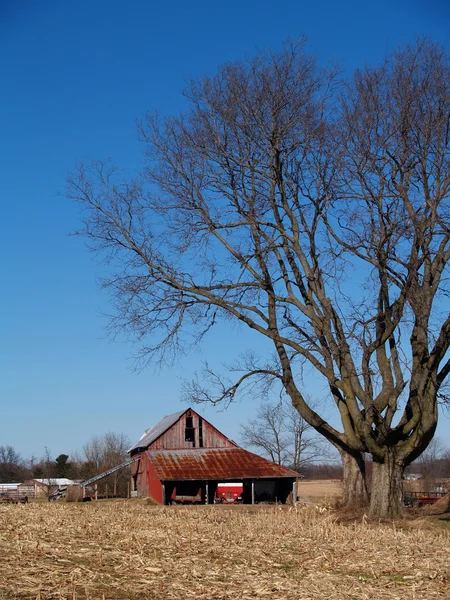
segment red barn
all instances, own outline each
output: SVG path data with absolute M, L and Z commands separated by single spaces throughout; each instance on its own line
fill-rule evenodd
M 284 503 L 295 494 L 295 482 L 299 474 L 285 467 L 276 464 L 241 448 L 190 408 L 165 417 L 157 424 L 144 432 L 140 439 L 129 451 L 132 458 L 139 459 L 132 464 L 132 479 L 134 495 L 141 497 L 149 497 L 161 504 L 170 504 L 174 502 L 196 502 L 209 504 L 214 502 L 218 484 L 226 482 L 237 482 L 242 484 L 242 500 L 245 504 L 263 501 L 278 501 Z

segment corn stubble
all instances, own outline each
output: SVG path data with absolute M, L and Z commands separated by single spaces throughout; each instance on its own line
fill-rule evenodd
M 0 506 L 0 599 L 116 600 L 201 598 L 210 600 L 231 599 L 242 600 L 259 598 L 307 600 L 334 599 L 362 600 L 450 598 L 448 549 L 450 537 L 448 525 L 439 527 L 426 523 L 371 524 L 364 517 L 357 522 L 339 524 L 333 511 L 312 506 L 282 507 L 267 506 L 249 507 L 242 506 L 154 507 L 138 501 L 83 504 L 41 504 Z

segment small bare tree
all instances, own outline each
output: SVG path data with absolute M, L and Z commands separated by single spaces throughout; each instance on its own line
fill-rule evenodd
M 274 404 L 264 402 L 259 408 L 255 419 L 251 420 L 248 424 L 241 427 L 241 438 L 244 445 L 255 449 L 261 452 L 275 463 L 289 466 L 299 472 L 301 467 L 322 458 L 326 455 L 325 449 L 316 436 L 313 428 L 304 420 L 290 403 L 281 402 Z
M 22 481 L 27 471 L 20 455 L 11 445 L 2 445 L 0 448 L 0 483 L 18 482 Z
M 108 432 L 101 436 L 92 436 L 90 440 L 83 446 L 83 452 L 85 460 L 85 464 L 80 466 L 83 475 L 86 479 L 99 474 L 124 462 L 128 457 L 127 452 L 131 445 L 127 436 L 121 433 Z M 118 471 L 114 473 L 102 480 L 100 485 L 106 490 L 106 485 L 114 497 L 120 492 L 124 494 L 129 477 L 129 473 L 125 469 L 122 471 Z
M 444 456 L 445 448 L 442 442 L 439 438 L 435 437 L 430 443 L 426 449 L 414 463 L 414 471 L 421 474 L 421 487 L 422 491 L 429 493 L 433 491 L 436 487 L 438 479 L 443 476 L 443 462 L 442 460 Z
M 283 407 L 279 404 L 271 404 L 265 403 L 260 406 L 256 418 L 245 425 L 241 427 L 241 438 L 244 445 L 254 448 L 260 451 L 274 462 L 280 465 L 286 463 L 288 456 L 288 451 L 289 441 L 286 429 L 285 418 Z

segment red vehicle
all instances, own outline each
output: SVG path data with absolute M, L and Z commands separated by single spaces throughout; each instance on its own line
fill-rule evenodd
M 216 503 L 238 503 L 242 502 L 243 484 L 238 482 L 223 482 L 218 484 L 216 492 Z

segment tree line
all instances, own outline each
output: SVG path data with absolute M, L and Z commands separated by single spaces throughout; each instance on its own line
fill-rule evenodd
M 80 452 L 76 452 L 71 455 L 62 453 L 52 459 L 50 450 L 46 448 L 43 456 L 38 459 L 34 457 L 23 459 L 20 454 L 10 445 L 0 446 L 0 483 L 17 483 L 35 479 L 51 480 L 57 478 L 65 478 L 73 480 L 86 480 L 124 462 L 128 457 L 127 452 L 131 445 L 127 435 L 109 432 L 101 436 L 93 436 L 82 448 Z M 104 493 L 107 488 L 109 495 L 126 495 L 129 482 L 129 472 L 125 469 L 107 477 L 98 483 L 100 493 Z

